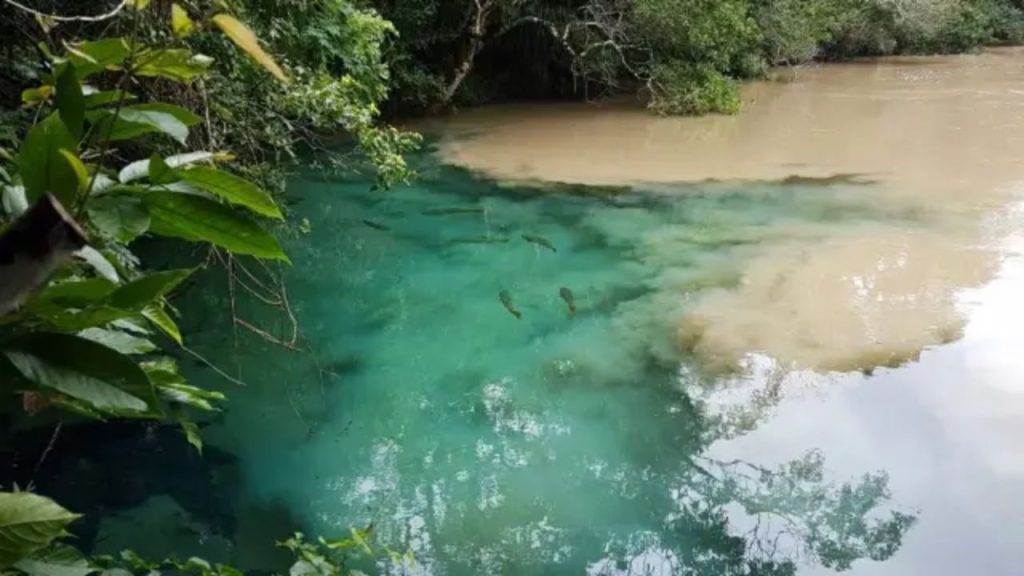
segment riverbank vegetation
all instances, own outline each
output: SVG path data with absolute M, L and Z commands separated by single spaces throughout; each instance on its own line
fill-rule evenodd
M 1024 11 L 1017 0 L 561 0 L 552 3 L 526 0 L 462 0 L 454 2 L 431 0 L 377 1 L 377 9 L 395 24 L 399 36 L 389 54 L 394 80 L 392 106 L 399 114 L 510 99 L 566 97 L 591 98 L 620 93 L 638 93 L 659 114 L 694 114 L 738 110 L 737 81 L 762 76 L 769 66 L 805 64 L 814 60 L 837 60 L 880 55 L 965 52 L 990 43 L 1016 43 L 1024 39 Z
M 264 270 L 274 289 L 251 294 L 290 313 L 275 266 L 288 260 L 275 235 L 288 227 L 275 193 L 283 189 L 284 167 L 304 153 L 326 170 L 373 172 L 381 188 L 413 178 L 404 156 L 420 144 L 419 137 L 382 122 L 382 112 L 398 115 L 445 111 L 453 107 L 518 98 L 592 98 L 621 93 L 639 93 L 654 112 L 666 114 L 733 112 L 740 107 L 736 82 L 762 75 L 769 66 L 894 53 L 954 52 L 1024 38 L 1024 11 L 1010 0 L 557 0 L 377 0 L 122 1 L 103 6 L 72 0 L 26 4 L 0 0 L 0 182 L 3 204 L 0 226 L 9 239 L 0 266 L 30 260 L 31 281 L 0 297 L 0 368 L 7 419 L 43 418 L 60 434 L 62 418 L 167 420 L 180 426 L 183 438 L 201 451 L 202 443 L 194 414 L 217 410 L 222 394 L 185 382 L 172 355 L 189 352 L 168 297 L 194 270 L 152 270 L 132 252 L 133 241 L 146 234 L 200 245 L 196 264 L 224 268 L 233 286 L 264 285 L 250 270 Z M 237 571 L 195 560 L 153 566 L 133 557 L 87 560 L 71 548 L 50 545 L 76 517 L 52 501 L 26 492 L 0 492 L 0 568 L 34 574 L 81 576 L 104 569 L 144 573 L 160 568 L 195 574 L 234 576 Z M 310 544 L 298 539 L 283 543 L 299 557 L 294 574 L 337 574 L 338 564 L 324 559 L 329 552 L 370 551 L 367 531 L 353 531 L 350 539 Z M 902 535 L 914 519 L 899 515 L 870 529 L 857 525 L 836 566 L 848 566 L 847 556 L 892 554 L 877 545 L 875 533 Z M 279 338 L 234 317 L 239 326 L 286 346 L 296 344 L 296 330 Z M 887 498 L 884 483 L 874 482 L 869 502 Z M 820 541 L 816 525 L 805 539 Z M 846 498 L 841 491 L 818 500 Z

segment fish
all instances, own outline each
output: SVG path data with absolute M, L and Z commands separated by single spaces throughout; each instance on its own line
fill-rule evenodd
M 367 226 L 374 229 L 384 231 L 390 231 L 391 229 L 387 226 L 381 223 L 372 220 L 366 219 L 362 219 L 361 222 Z
M 553 252 L 557 253 L 557 249 L 546 239 L 540 236 L 533 235 L 527 234 L 523 234 L 522 237 L 525 241 L 539 245 L 549 249 Z
M 481 236 L 477 237 L 469 237 L 455 238 L 449 241 L 452 244 L 501 244 L 508 243 L 510 240 L 506 237 L 496 237 Z
M 565 287 L 561 287 L 559 291 L 561 298 L 565 301 L 568 306 L 570 314 L 571 315 L 575 314 L 576 312 L 575 300 L 573 292 L 569 288 Z
M 499 294 L 499 299 L 506 309 L 514 316 L 518 319 L 522 319 L 522 313 L 516 308 L 511 296 L 507 290 L 502 290 Z
M 485 209 L 478 207 L 449 207 L 445 208 L 435 208 L 424 210 L 422 214 L 429 215 L 443 215 L 466 214 L 482 214 Z

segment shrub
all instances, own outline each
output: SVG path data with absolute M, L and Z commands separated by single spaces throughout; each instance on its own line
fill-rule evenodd
M 700 115 L 712 113 L 736 113 L 739 109 L 740 103 L 738 87 L 735 82 L 714 68 L 704 65 L 695 65 L 677 61 L 657 65 L 653 68 L 651 80 L 649 84 L 650 92 L 649 108 L 656 113 L 664 115 Z

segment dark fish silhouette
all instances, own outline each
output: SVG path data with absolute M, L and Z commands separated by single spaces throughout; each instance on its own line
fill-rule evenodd
M 499 299 L 506 309 L 514 316 L 518 319 L 521 319 L 522 315 L 520 311 L 516 308 L 511 296 L 508 291 L 502 290 L 499 294 Z
M 372 220 L 366 219 L 362 219 L 361 222 L 367 226 L 374 229 L 384 231 L 390 231 L 391 229 L 387 226 L 381 223 Z
M 570 289 L 566 287 L 561 287 L 559 291 L 560 296 L 567 304 L 571 315 L 576 313 L 576 309 L 574 295 Z
M 549 249 L 553 252 L 557 253 L 557 249 L 546 239 L 542 237 L 534 235 L 524 234 L 523 233 L 522 237 L 525 241 L 539 245 Z
M 478 207 L 450 207 L 446 208 L 436 208 L 424 210 L 422 214 L 429 215 L 443 215 L 466 214 L 482 214 L 485 209 Z

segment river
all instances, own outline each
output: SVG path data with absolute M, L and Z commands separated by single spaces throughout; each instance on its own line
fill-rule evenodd
M 744 111 L 732 117 L 657 118 L 629 103 L 516 105 L 475 110 L 416 125 L 430 135 L 416 184 L 372 192 L 367 181 L 301 172 L 290 183 L 293 217 L 309 226 L 289 241 L 288 294 L 302 333 L 295 353 L 232 330 L 226 289 L 194 289 L 179 303 L 192 346 L 247 385 L 219 384 L 231 395 L 226 412 L 203 428 L 212 458 L 195 483 L 164 486 L 140 505 L 108 511 L 98 526 L 98 550 L 131 546 L 151 555 L 187 551 L 250 569 L 282 567 L 268 545 L 295 529 L 332 538 L 372 525 L 374 547 L 410 554 L 414 559 L 365 558 L 355 565 L 389 574 L 825 574 L 844 569 L 855 575 L 1016 573 L 1024 543 L 1024 383 L 1024 203 L 1024 51 L 1005 49 L 967 56 L 891 59 L 786 70 L 744 88 Z M 288 332 L 279 312 L 240 298 L 239 314 L 275 334 Z M 230 520 L 215 523 L 195 492 L 213 495 Z M 215 374 L 196 365 L 191 377 L 217 383 Z

